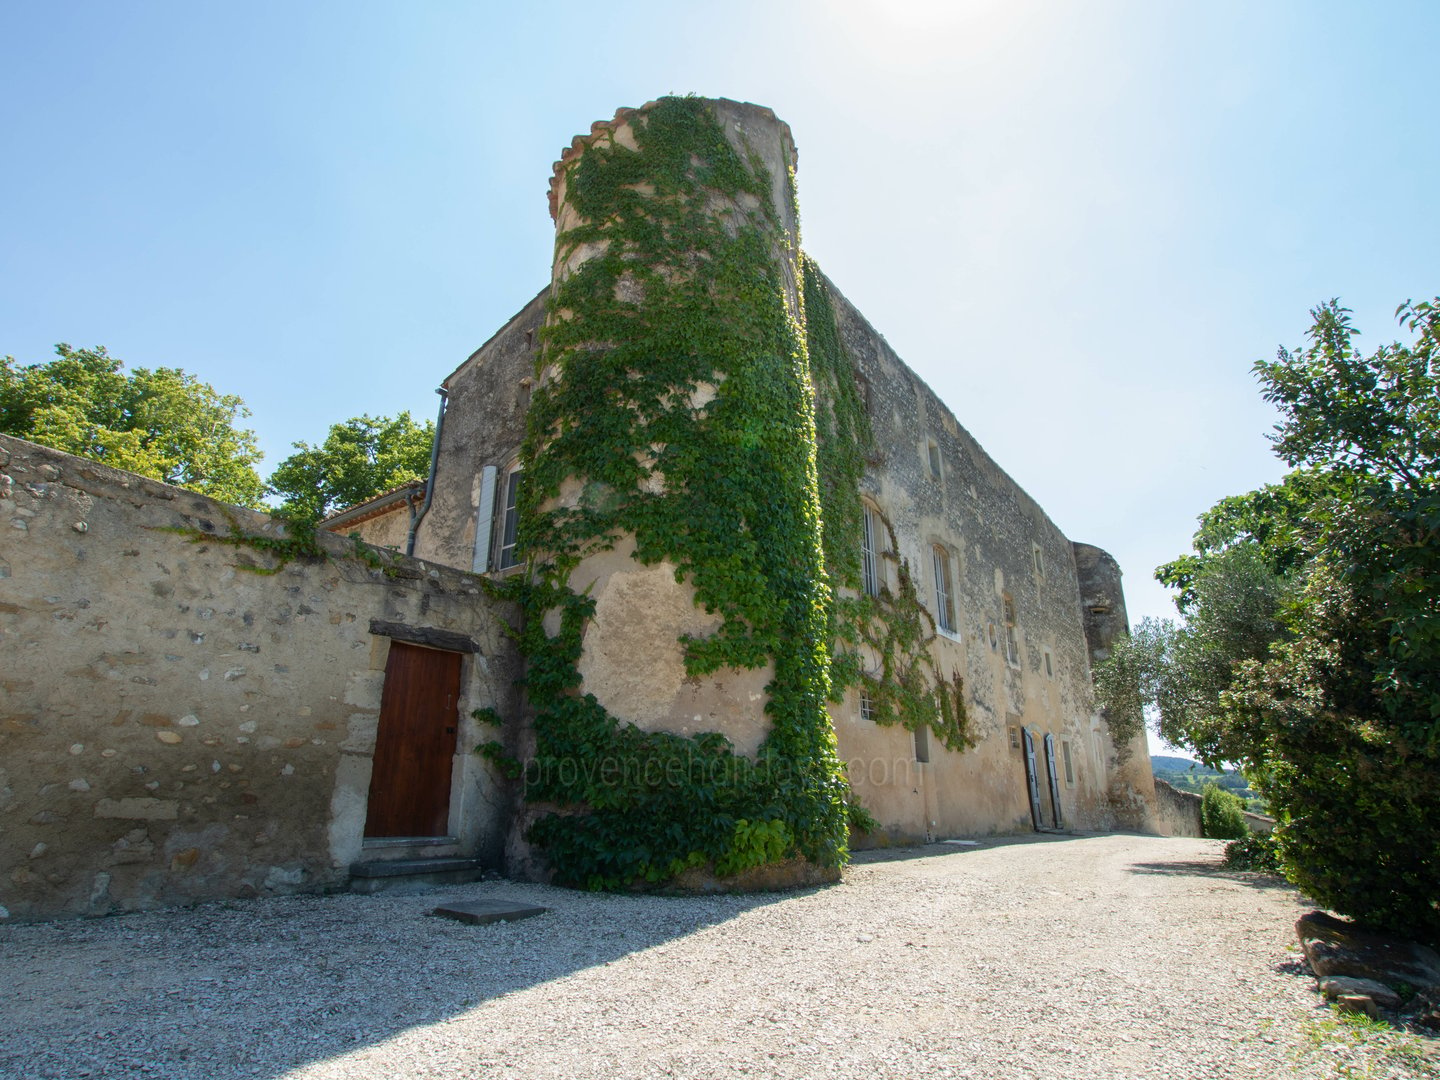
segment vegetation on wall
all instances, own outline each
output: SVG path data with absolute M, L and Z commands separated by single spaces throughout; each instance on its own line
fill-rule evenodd
M 664 881 L 687 867 L 709 864 L 727 874 L 796 854 L 830 867 L 846 858 L 846 789 L 825 704 L 829 693 L 828 591 L 821 550 L 812 389 L 798 312 L 786 301 L 785 239 L 762 165 L 735 152 L 704 101 L 670 98 L 632 119 L 636 150 L 598 136 L 565 172 L 567 201 L 582 221 L 556 238 L 559 262 L 586 244 L 599 251 L 557 283 L 539 357 L 542 378 L 529 411 L 520 535 L 533 572 L 509 585 L 528 613 L 521 637 L 538 749 L 525 777 L 530 801 L 557 805 L 531 828 L 562 880 L 601 888 Z M 622 534 L 634 536 L 636 560 L 652 565 L 665 561 L 695 590 L 696 603 L 721 619 L 716 632 L 682 641 L 690 675 L 773 665 L 766 709 L 772 728 L 755 761 L 735 753 L 723 736 L 646 733 L 608 714 L 592 695 L 580 693 L 581 635 L 595 604 L 571 574 L 586 556 L 611 547 Z M 558 632 L 546 633 L 545 616 L 558 617 Z
M 1277 820 L 1274 849 L 1287 877 L 1325 907 L 1440 943 L 1440 727 L 1440 299 L 1401 307 L 1397 314 L 1414 341 L 1384 345 L 1367 357 L 1356 346 L 1348 312 L 1334 300 L 1314 310 L 1308 345 L 1254 366 L 1267 399 L 1280 409 L 1276 453 L 1296 470 L 1281 484 L 1222 501 L 1202 518 L 1193 553 L 1161 568 L 1156 576 L 1178 587 L 1185 626 L 1165 623 L 1116 647 L 1114 665 L 1132 670 L 1140 688 L 1133 704 L 1157 707 L 1166 740 L 1194 749 L 1202 761 L 1238 763 Z

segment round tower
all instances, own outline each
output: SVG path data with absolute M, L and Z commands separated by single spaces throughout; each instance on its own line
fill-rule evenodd
M 844 855 L 844 789 L 824 700 L 828 690 L 827 593 L 821 556 L 813 393 L 804 347 L 792 134 L 769 108 L 723 100 L 664 98 L 592 126 L 556 162 L 549 196 L 557 233 L 551 293 L 523 460 L 522 540 L 532 561 L 524 645 L 538 746 L 528 790 L 562 809 L 531 828 L 561 876 L 614 885 L 706 867 L 722 877 L 800 855 L 808 866 L 836 867 Z

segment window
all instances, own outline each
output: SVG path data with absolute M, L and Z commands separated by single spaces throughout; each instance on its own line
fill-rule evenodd
M 866 504 L 863 508 L 862 539 L 862 563 L 861 567 L 863 592 L 869 596 L 879 596 L 882 581 L 876 541 L 880 523 L 876 511 Z
M 874 722 L 874 712 L 872 699 L 867 691 L 861 691 L 860 698 L 860 717 L 862 721 L 869 722 Z
M 939 629 L 946 633 L 954 634 L 956 623 L 955 617 L 949 553 L 943 546 L 937 544 L 932 549 L 932 554 L 935 583 L 936 609 L 935 613 Z
M 932 478 L 939 480 L 942 475 L 941 460 L 940 453 L 937 444 L 931 439 L 928 443 L 928 462 Z
M 1013 600 L 1008 594 L 1003 597 L 1003 603 L 1005 639 L 1005 654 L 1008 662 L 1014 666 L 1019 666 L 1020 660 L 1015 623 L 1016 618 Z
M 1034 569 L 1037 579 L 1043 581 L 1045 577 L 1044 563 L 1042 550 L 1038 544 L 1032 543 L 1032 554 Z
M 915 760 L 919 763 L 928 763 L 930 759 L 930 750 L 929 731 L 928 727 L 918 727 L 914 732 L 914 744 Z
M 1052 653 L 1047 647 L 1043 652 L 1043 658 L 1045 673 L 1047 677 L 1053 678 L 1054 675 Z
M 502 570 L 519 565 L 520 560 L 517 555 L 518 501 L 518 493 L 522 472 L 517 466 L 507 474 L 499 534 L 496 569 Z
M 998 650 L 998 638 L 994 622 L 987 624 L 988 638 L 992 651 Z
M 1062 738 L 1061 743 L 1065 780 L 1067 787 L 1074 787 L 1074 773 L 1070 740 Z

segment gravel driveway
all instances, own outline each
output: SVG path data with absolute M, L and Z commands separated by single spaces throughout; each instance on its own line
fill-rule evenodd
M 1117 835 L 1016 839 L 861 855 L 841 885 L 789 894 L 679 898 L 595 895 L 496 880 L 421 895 L 240 901 L 105 919 L 0 928 L 0 1076 L 9 1077 L 318 1078 L 461 1078 L 764 1077 L 1185 1078 L 1433 1075 L 1350 1057 L 1315 1032 L 1325 1017 L 1294 948 L 1293 921 L 1306 907 L 1291 890 L 1267 879 L 1219 871 L 1217 842 Z M 477 927 L 426 916 L 439 901 L 491 897 L 530 901 L 553 909 L 528 921 Z

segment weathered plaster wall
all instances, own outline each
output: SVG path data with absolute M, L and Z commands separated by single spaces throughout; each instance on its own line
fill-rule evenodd
M 499 861 L 512 806 L 504 784 L 470 748 L 494 734 L 468 717 L 480 705 L 516 713 L 500 614 L 469 575 L 396 556 L 385 571 L 358 556 L 345 538 L 322 536 L 327 558 L 284 564 L 253 548 L 222 543 L 231 528 L 274 537 L 277 525 L 266 516 L 0 435 L 0 849 L 0 909 L 7 918 L 94 914 L 217 897 L 325 889 L 343 885 L 349 863 L 360 856 L 373 749 L 389 639 L 370 633 L 371 619 L 455 631 L 473 639 L 480 651 L 465 658 L 450 821 L 466 852 Z
M 1080 604 L 1081 584 L 1071 543 L 1028 495 L 997 466 L 921 379 L 908 368 L 848 300 L 829 284 L 843 345 L 857 367 L 874 435 L 874 447 L 863 486 L 865 495 L 892 527 L 896 544 L 884 557 L 884 574 L 893 589 L 901 563 L 909 566 L 923 603 L 934 614 L 936 598 L 932 548 L 942 545 L 950 559 L 957 632 L 938 635 L 932 651 L 943 672 L 958 671 L 966 680 L 969 713 L 981 743 L 963 755 L 946 750 L 932 738 L 924 764 L 909 732 L 880 728 L 861 719 L 859 694 L 853 691 L 834 713 L 841 751 L 861 800 L 883 821 L 923 836 L 1025 831 L 1031 828 L 1022 750 L 1014 744 L 1020 726 L 1031 728 L 1038 748 L 1047 732 L 1055 736 L 1064 823 L 1080 828 L 1143 827 L 1154 796 L 1147 795 L 1148 761 L 1142 749 L 1120 771 L 1106 728 L 1094 711 L 1089 648 Z M 1006 596 L 1012 601 L 1018 658 L 1012 663 L 1006 647 Z M 1042 801 L 1049 819 L 1049 793 L 1040 758 Z M 932 469 L 931 445 L 938 456 L 939 475 Z M 1065 745 L 1069 745 L 1069 780 L 1064 765 Z

